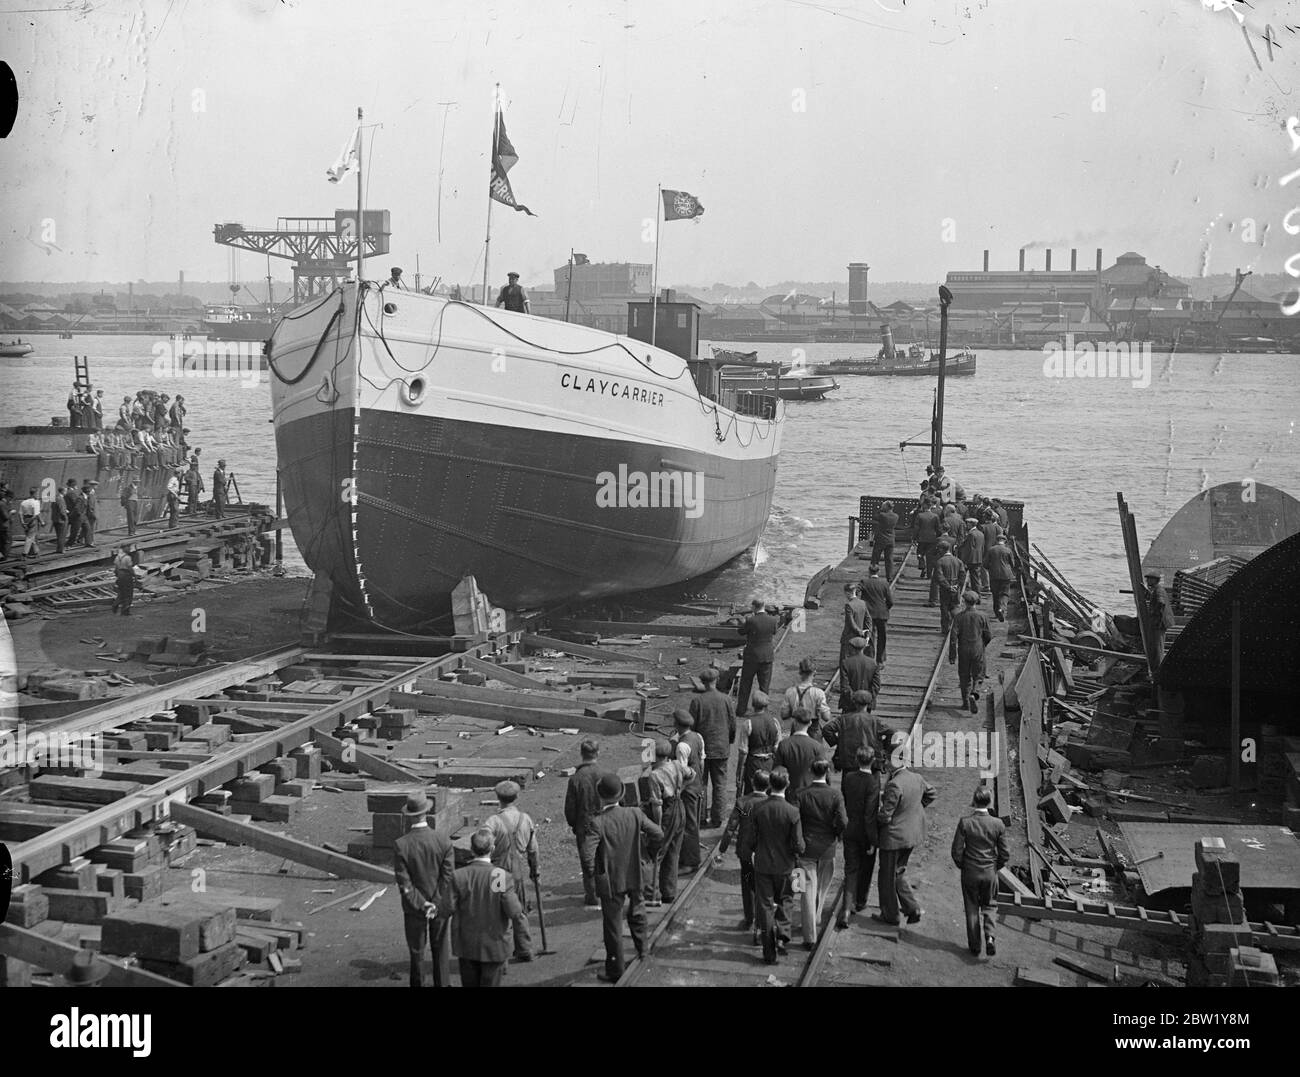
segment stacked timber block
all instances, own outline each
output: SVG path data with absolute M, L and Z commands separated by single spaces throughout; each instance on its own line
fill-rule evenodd
M 258 770 L 272 775 L 275 780 L 274 793 L 275 797 L 304 798 L 314 787 L 314 781 L 298 777 L 299 761 L 287 755 L 276 758 L 261 766 Z
M 208 722 L 191 728 L 182 738 L 182 746 L 189 745 L 198 746 L 202 749 L 211 749 L 230 741 L 231 731 L 228 726 Z
M 140 786 L 136 782 L 79 777 L 69 777 L 54 775 L 43 775 L 29 782 L 29 796 L 32 803 L 74 804 L 98 806 L 111 803 L 139 790 Z
M 120 906 L 124 895 L 120 878 L 109 875 L 102 888 L 99 881 L 101 867 L 85 857 L 76 857 L 67 864 L 46 871 L 35 878 L 45 908 L 41 918 L 81 924 L 96 924 Z M 25 919 L 40 915 L 42 902 L 33 891 L 24 891 L 22 909 L 19 915 Z
M 300 797 L 276 795 L 277 774 L 258 771 L 246 775 L 227 784 L 232 796 L 232 809 L 253 819 L 263 821 L 290 822 L 297 817 L 300 806 Z
M 203 661 L 207 645 L 205 640 L 200 636 L 193 637 L 171 637 L 167 639 L 164 647 L 149 655 L 147 662 L 172 666 L 195 666 Z
M 245 953 L 235 940 L 236 908 L 232 905 L 195 896 L 193 900 L 164 901 L 161 897 L 106 917 L 101 926 L 100 948 L 102 953 L 136 957 L 144 968 L 190 986 L 213 986 L 244 965 Z
M 290 750 L 289 757 L 295 761 L 296 767 L 295 777 L 299 779 L 305 779 L 313 781 L 319 780 L 322 772 L 322 753 L 316 745 L 307 743 Z
M 409 823 L 402 810 L 409 796 L 426 791 L 421 787 L 402 787 L 367 791 L 366 810 L 372 813 L 371 833 L 367 838 L 349 842 L 348 855 L 358 859 L 369 860 L 391 857 L 394 841 L 409 830 Z M 435 797 L 431 795 L 430 799 L 434 809 L 428 817 L 430 825 L 434 825 L 438 803 Z
M 415 709 L 403 708 L 383 707 L 372 712 L 371 717 L 376 720 L 375 731 L 380 740 L 399 741 L 409 735 L 414 725 Z
M 1242 940 L 1253 941 L 1240 886 L 1240 862 L 1220 837 L 1206 836 L 1197 841 L 1195 847 L 1197 870 L 1193 875 L 1191 902 L 1192 955 L 1188 967 L 1188 986 L 1277 986 L 1278 974 L 1271 956 L 1249 945 L 1241 945 Z
M 15 886 L 10 894 L 10 904 L 5 916 L 5 922 L 23 928 L 30 928 L 49 919 L 49 903 L 44 891 L 40 885 L 32 883 Z

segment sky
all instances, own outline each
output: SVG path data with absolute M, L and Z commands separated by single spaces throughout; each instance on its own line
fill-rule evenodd
M 1300 162 L 1285 125 L 1300 96 L 1300 10 L 1282 0 L 1225 10 L 1228 0 L 590 0 L 582 3 L 296 0 L 0 0 L 0 31 L 21 92 L 17 122 L 0 147 L 0 280 L 225 280 L 230 256 L 211 239 L 217 221 L 273 228 L 278 217 L 321 215 L 355 204 L 355 183 L 329 184 L 324 173 L 365 111 L 366 205 L 392 211 L 393 245 L 375 275 L 393 265 L 458 282 L 481 280 L 495 83 L 519 161 L 509 178 L 536 218 L 495 205 L 490 268 L 494 283 L 516 269 L 527 283 L 544 284 L 573 247 L 596 261 L 653 261 L 657 184 L 694 193 L 706 208 L 701 219 L 664 223 L 660 243 L 660 283 L 846 279 L 848 261 L 868 261 L 875 280 L 938 280 L 949 270 L 978 269 L 986 247 L 994 268 L 1014 269 L 1022 245 L 1032 267 L 1049 244 L 1060 269 L 1077 246 L 1082 267 L 1132 249 L 1179 276 L 1244 269 L 1277 273 L 1300 244 L 1282 225 L 1300 186 L 1280 183 Z M 245 253 L 235 268 L 245 282 L 265 276 L 265 260 Z

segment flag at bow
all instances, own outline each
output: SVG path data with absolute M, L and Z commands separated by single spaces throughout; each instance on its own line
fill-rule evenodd
M 507 174 L 519 159 L 505 131 L 503 118 L 498 110 L 496 121 L 490 188 L 490 198 L 532 216 L 536 216 L 530 209 L 516 201 Z
M 665 221 L 694 218 L 703 215 L 704 207 L 696 197 L 686 192 L 663 189 L 662 193 L 664 216 Z
M 330 182 L 337 183 L 348 175 L 358 170 L 360 166 L 359 154 L 360 148 L 360 126 L 358 126 L 341 151 L 334 165 L 327 170 L 327 176 Z

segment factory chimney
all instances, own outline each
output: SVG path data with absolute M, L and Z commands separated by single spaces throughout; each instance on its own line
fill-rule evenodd
M 983 272 L 987 273 L 989 270 L 989 264 L 990 252 L 986 248 L 983 252 Z
M 1103 262 L 1103 250 L 1100 248 L 1096 248 L 1096 272 L 1101 273 Z
M 1019 271 L 1023 273 L 1025 269 L 1025 249 L 1021 247 L 1019 254 Z
M 861 262 L 855 262 L 848 265 L 849 281 L 849 309 L 851 314 L 865 314 L 868 310 L 868 282 L 869 264 Z
M 1071 254 L 1071 260 L 1070 267 L 1071 271 L 1077 271 L 1077 249 L 1071 249 L 1070 256 Z
M 1052 252 L 1050 248 L 1048 248 L 1045 253 L 1045 270 L 1050 272 L 1052 268 Z

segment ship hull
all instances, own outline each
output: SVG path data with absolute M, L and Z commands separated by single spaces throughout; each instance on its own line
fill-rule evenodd
M 537 607 L 668 585 L 714 570 L 756 543 L 769 514 L 779 452 L 780 422 L 742 418 L 700 399 L 683 361 L 659 349 L 589 329 L 412 294 L 367 295 L 361 331 L 356 333 L 355 286 L 282 321 L 271 346 L 276 437 L 289 521 L 305 561 L 330 581 L 339 612 L 390 627 L 416 626 L 445 611 L 453 588 L 470 574 L 493 604 L 512 609 Z

